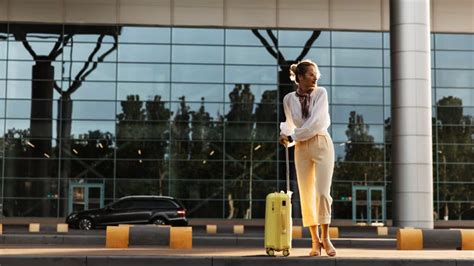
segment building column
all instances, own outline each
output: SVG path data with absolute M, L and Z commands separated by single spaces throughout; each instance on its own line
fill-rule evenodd
M 430 0 L 390 0 L 390 7 L 391 83 L 392 140 L 393 216 L 393 225 L 401 227 L 433 228 L 433 181 L 432 158 L 432 132 L 431 81 L 430 30 Z

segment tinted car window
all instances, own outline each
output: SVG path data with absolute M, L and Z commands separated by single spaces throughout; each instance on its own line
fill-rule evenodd
M 171 201 L 165 200 L 158 200 L 154 202 L 156 203 L 155 204 L 157 208 L 176 209 L 174 208 L 178 207 L 173 203 Z
M 123 200 L 121 201 L 120 201 L 112 205 L 113 208 L 116 209 L 126 209 L 131 207 L 132 203 L 130 200 Z

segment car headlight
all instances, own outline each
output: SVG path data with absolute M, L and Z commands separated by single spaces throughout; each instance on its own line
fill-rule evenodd
M 67 220 L 71 220 L 75 218 L 76 216 L 77 218 L 77 213 L 71 213 L 67 218 Z

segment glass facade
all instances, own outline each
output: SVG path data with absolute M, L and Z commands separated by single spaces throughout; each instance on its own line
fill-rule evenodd
M 123 196 L 140 194 L 169 195 L 180 199 L 187 208 L 189 217 L 204 218 L 263 218 L 265 195 L 270 192 L 285 189 L 284 152 L 277 142 L 279 122 L 283 120 L 281 101 L 284 95 L 294 89 L 288 76 L 289 65 L 304 58 L 316 60 L 322 73 L 319 85 L 326 88 L 330 96 L 331 128 L 336 154 L 334 180 L 332 190 L 334 219 L 353 219 L 352 187 L 357 186 L 380 186 L 386 189 L 387 217 L 391 218 L 390 111 L 390 69 L 389 32 L 371 32 L 157 27 L 29 24 L 0 24 L 0 130 L 4 133 L 1 142 L 1 198 L 4 216 L 15 217 L 37 216 L 62 217 L 89 197 L 89 206 L 101 205 L 96 201 L 102 198 L 106 203 Z M 474 160 L 473 125 L 474 105 L 474 35 L 432 34 L 434 203 L 437 218 L 459 219 L 459 213 L 474 204 Z M 298 217 L 299 198 L 296 193 L 293 204 Z M 86 193 L 88 186 L 100 187 L 94 192 Z M 297 188 L 292 168 L 292 191 Z

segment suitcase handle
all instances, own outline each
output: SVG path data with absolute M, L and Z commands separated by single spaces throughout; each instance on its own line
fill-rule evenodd
M 292 142 L 283 146 L 285 146 L 285 152 L 286 170 L 286 183 L 287 187 L 286 191 L 289 192 L 290 190 L 290 178 L 289 161 L 289 147 L 291 147 L 295 145 L 295 142 Z

